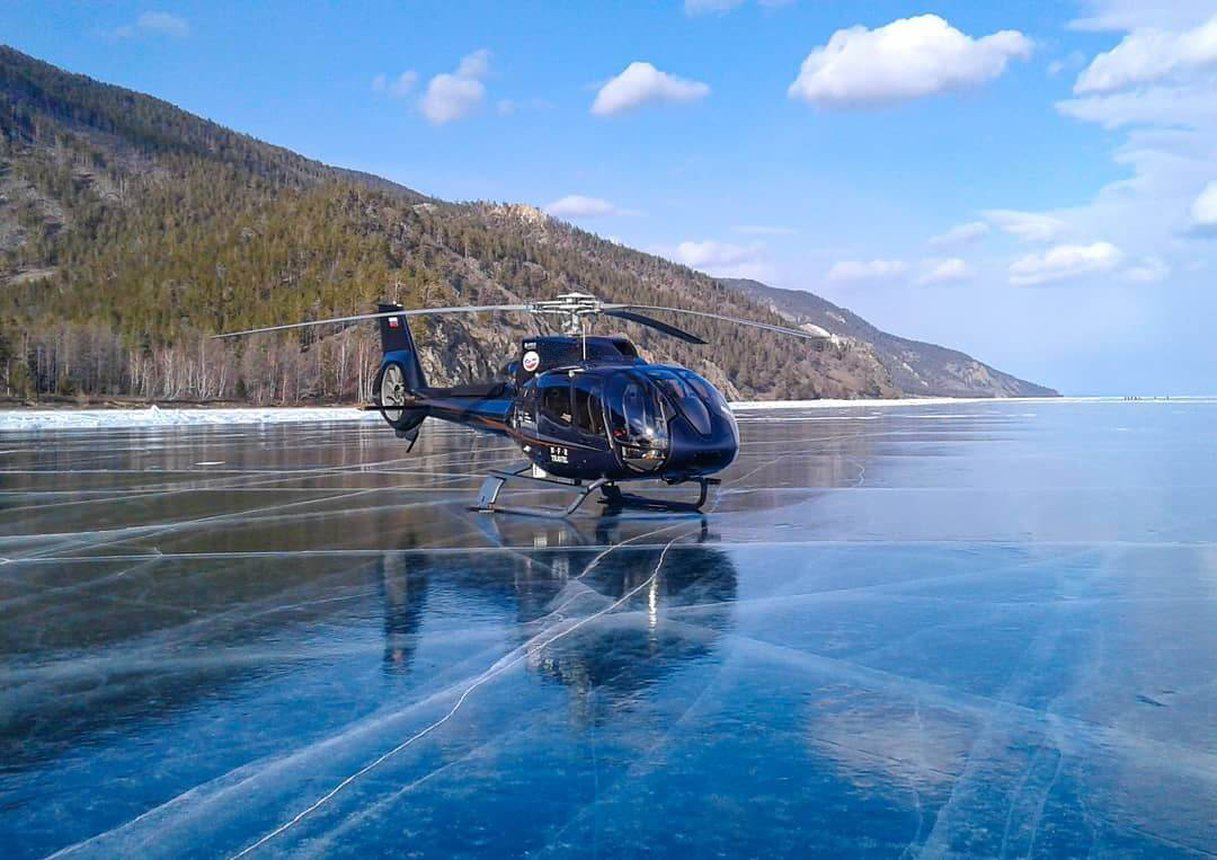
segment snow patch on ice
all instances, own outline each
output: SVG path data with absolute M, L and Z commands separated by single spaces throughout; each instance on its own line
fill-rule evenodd
M 1059 404 L 1113 404 L 1117 403 L 1142 404 L 1217 403 L 1217 396 L 1188 396 L 1148 397 L 1133 399 L 1116 396 L 1094 396 L 1090 397 L 1020 397 L 976 398 L 932 397 L 886 399 L 862 399 L 840 400 L 829 399 L 788 401 L 742 401 L 729 403 L 732 411 L 788 410 L 835 408 L 907 407 L 933 405 L 1031 403 L 1038 405 Z
M 729 404 L 733 411 L 789 410 L 835 408 L 848 408 L 935 405 L 984 402 L 989 403 L 1007 401 L 990 398 L 954 398 L 938 397 L 934 398 L 866 399 L 831 399 L 776 401 L 745 401 L 733 402 Z
M 215 409 L 193 408 L 160 408 L 154 405 L 146 409 L 50 410 L 0 410 L 0 431 L 142 427 L 197 425 L 267 424 L 371 420 L 379 417 L 377 413 L 349 407 L 301 408 L 231 408 Z

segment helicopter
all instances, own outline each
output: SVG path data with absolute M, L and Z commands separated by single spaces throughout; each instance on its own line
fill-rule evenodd
M 424 421 L 431 417 L 512 439 L 530 462 L 517 470 L 491 470 L 483 481 L 474 511 L 568 516 L 598 490 L 606 506 L 701 511 L 718 474 L 735 461 L 740 445 L 738 426 L 723 394 L 701 375 L 676 364 L 649 364 L 625 335 L 588 335 L 588 320 L 598 315 L 630 321 L 691 344 L 707 344 L 703 338 L 641 312 L 668 312 L 719 320 L 822 343 L 832 339 L 830 332 L 812 325 L 796 329 L 702 311 L 652 305 L 608 303 L 584 292 L 569 292 L 552 299 L 516 304 L 407 309 L 398 303 L 380 302 L 375 313 L 264 327 L 216 335 L 221 338 L 329 324 L 378 320 L 383 359 L 373 382 L 373 408 L 412 449 Z M 496 382 L 433 388 L 427 382 L 409 326 L 409 317 L 518 311 L 540 317 L 559 317 L 562 334 L 529 336 L 521 341 L 518 357 L 508 363 Z M 575 497 L 563 508 L 547 509 L 508 507 L 498 501 L 504 486 L 520 483 L 571 492 Z M 648 480 L 670 485 L 697 484 L 700 493 L 694 502 L 673 502 L 624 493 L 619 485 Z

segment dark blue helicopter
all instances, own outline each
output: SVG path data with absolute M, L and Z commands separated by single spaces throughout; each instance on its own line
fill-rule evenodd
M 701 509 L 716 475 L 733 462 L 739 450 L 739 429 L 723 395 L 703 377 L 681 366 L 648 364 L 625 336 L 591 336 L 586 333 L 588 316 L 603 315 L 632 321 L 693 344 L 707 343 L 702 338 L 637 311 L 667 311 L 724 320 L 820 342 L 832 337 L 822 329 L 798 330 L 704 312 L 655 306 L 608 304 L 581 292 L 527 304 L 405 310 L 398 304 L 381 304 L 373 314 L 256 329 L 225 336 L 366 319 L 379 321 L 383 358 L 373 389 L 374 405 L 397 434 L 413 446 L 422 423 L 430 416 L 513 439 L 531 463 L 517 471 L 492 471 L 482 486 L 476 510 L 571 514 L 597 489 L 609 505 Z M 513 310 L 562 317 L 565 334 L 524 339 L 519 357 L 506 366 L 503 381 L 441 388 L 427 383 L 408 324 L 409 316 Z M 575 491 L 577 497 L 563 509 L 546 511 L 505 508 L 497 503 L 502 488 L 515 480 Z M 701 490 L 696 503 L 676 504 L 621 493 L 620 482 L 654 479 L 672 485 L 695 481 Z

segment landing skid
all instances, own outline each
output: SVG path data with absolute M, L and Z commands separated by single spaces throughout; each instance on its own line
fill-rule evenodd
M 719 484 L 720 480 L 712 478 L 697 478 L 700 490 L 697 502 L 677 502 L 623 493 L 615 482 L 600 478 L 588 483 L 534 474 L 530 466 L 513 472 L 492 470 L 483 481 L 477 503 L 471 510 L 484 513 L 502 513 L 546 517 L 565 517 L 575 513 L 597 489 L 602 495 L 601 502 L 609 512 L 630 508 L 654 511 L 680 511 L 699 512 L 707 500 L 709 486 Z M 574 493 L 575 497 L 566 507 L 514 507 L 499 504 L 499 496 L 504 487 L 511 481 L 531 483 L 545 489 L 560 489 Z
M 700 512 L 707 501 L 709 487 L 719 485 L 721 481 L 715 478 L 693 478 L 699 485 L 699 496 L 695 502 L 682 502 L 658 499 L 623 492 L 616 484 L 608 484 L 603 487 L 601 503 L 610 511 L 631 508 L 652 511 L 677 511 Z

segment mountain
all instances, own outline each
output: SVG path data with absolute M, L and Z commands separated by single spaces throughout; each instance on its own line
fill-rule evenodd
M 358 325 L 225 341 L 209 340 L 213 332 L 363 312 L 384 296 L 410 305 L 519 303 L 579 288 L 609 301 L 673 305 L 780 323 L 791 311 L 736 286 L 592 235 L 522 204 L 446 203 L 378 177 L 324 165 L 194 116 L 163 101 L 70 73 L 0 46 L 0 393 L 19 399 L 48 395 L 274 403 L 357 401 L 365 396 L 380 355 L 372 326 Z M 731 396 L 753 398 L 882 397 L 930 393 L 890 366 L 891 337 L 859 325 L 828 345 L 808 346 L 763 331 L 700 320 L 689 326 L 711 342 L 696 348 L 627 323 L 619 324 L 649 358 L 676 361 L 700 370 Z M 539 322 L 516 314 L 493 318 L 443 319 L 417 324 L 423 362 L 433 384 L 493 375 Z M 990 376 L 962 371 L 954 393 L 991 397 L 1011 393 L 1010 378 L 985 368 Z
M 724 284 L 763 303 L 793 324 L 811 323 L 827 329 L 835 334 L 867 344 L 894 384 L 907 396 L 967 397 L 971 396 L 1026 397 L 1059 396 L 1056 391 L 1006 374 L 961 352 L 936 345 L 907 339 L 881 331 L 857 315 L 809 292 L 775 288 L 753 280 L 741 279 L 724 279 Z

